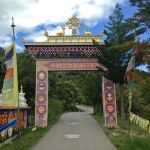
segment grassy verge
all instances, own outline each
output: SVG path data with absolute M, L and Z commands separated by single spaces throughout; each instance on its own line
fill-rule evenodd
M 2 147 L 0 148 L 3 150 L 29 150 L 31 147 L 32 146 L 38 142 L 40 138 L 44 136 L 47 131 L 55 124 L 63 112 L 64 110 L 64 104 L 62 102 L 55 100 L 53 101 L 49 104 L 49 111 L 48 126 L 44 128 L 37 128 L 37 130 L 33 132 L 31 131 L 33 127 L 34 126 L 29 127 L 23 131 L 21 137 L 21 141 L 19 141 L 19 138 L 15 139 L 12 143 L 5 145 Z
M 134 124 L 131 124 L 131 135 L 132 135 L 129 139 L 128 132 L 128 122 L 126 119 L 123 128 L 122 125 L 121 118 L 118 118 L 118 127 L 113 128 L 109 128 L 104 126 L 104 118 L 103 118 L 98 115 L 93 115 L 93 116 L 100 124 L 112 142 L 117 148 L 119 150 L 150 150 L 150 134 L 146 131 Z

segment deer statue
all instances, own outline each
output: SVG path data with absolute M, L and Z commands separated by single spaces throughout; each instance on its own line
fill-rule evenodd
M 93 34 L 91 32 L 87 32 L 86 30 L 86 26 L 84 29 L 84 34 L 85 36 L 89 36 Z
M 46 29 L 44 34 L 47 38 L 49 36 L 48 31 Z
M 62 31 L 56 33 L 58 37 L 59 36 L 64 36 L 65 34 L 65 27 L 62 27 Z
M 102 40 L 102 38 L 105 34 L 105 32 L 103 30 L 100 34 L 100 40 Z

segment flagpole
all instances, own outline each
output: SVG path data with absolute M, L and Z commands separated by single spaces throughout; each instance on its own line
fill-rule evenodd
M 20 144 L 19 145 L 21 149 L 21 138 L 20 125 L 20 111 L 19 98 L 19 93 L 18 95 L 18 110 L 17 108 L 18 114 L 18 128 L 19 138 L 19 142 Z M 15 33 L 15 28 L 14 19 L 12 15 L 12 25 L 11 25 L 13 33 L 13 42 L 15 43 L 16 42 Z
M 130 121 L 131 108 L 132 108 L 133 88 L 134 88 L 132 84 L 133 84 L 133 81 L 131 81 L 129 82 L 129 98 L 128 98 L 129 99 L 129 108 L 128 108 L 128 112 L 129 112 L 128 136 L 131 137 L 131 121 Z M 134 49 L 135 49 L 135 46 L 133 45 L 133 54 L 132 54 L 132 58 L 134 56 L 134 59 L 135 59 L 135 52 Z M 134 32 L 134 42 L 136 42 L 136 27 Z M 134 43 L 135 44 L 135 43 Z M 135 60 L 134 60 L 135 61 Z M 134 62 L 135 63 L 135 62 Z
M 132 97 L 132 92 L 130 88 L 129 90 L 129 98 L 128 96 L 129 102 L 129 108 L 128 109 L 129 115 L 128 118 L 129 116 L 128 120 L 129 118 L 128 122 L 129 120 L 128 129 L 128 136 L 131 137 L 131 126 L 130 115 L 131 111 Z M 132 83 L 128 83 L 130 84 Z M 131 86 L 132 85 L 130 85 L 130 86 Z
M 15 43 L 15 29 L 14 18 L 12 16 L 12 25 L 11 25 L 13 32 L 13 40 Z

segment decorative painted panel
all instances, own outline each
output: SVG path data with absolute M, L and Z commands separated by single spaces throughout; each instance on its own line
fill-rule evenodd
M 21 129 L 19 130 L 25 129 L 27 127 L 28 111 L 27 109 L 21 109 L 19 113 L 16 109 L 0 109 L 0 143 L 1 143 L 8 139 L 9 138 L 13 137 L 18 131 L 19 127 Z
M 117 124 L 117 117 L 116 102 L 116 98 L 115 85 L 112 81 L 107 79 L 103 77 L 102 89 L 103 91 L 102 90 L 103 94 L 103 109 L 105 120 L 105 126 L 116 126 Z
M 48 107 L 48 72 L 47 68 L 45 68 L 42 64 L 41 66 L 39 61 L 37 61 L 36 64 L 36 94 L 35 111 L 35 125 L 38 126 L 47 126 Z
M 39 45 L 41 46 L 33 45 L 28 45 L 26 46 L 29 52 L 34 59 L 44 59 L 44 60 L 48 59 L 52 59 L 73 58 L 79 59 L 92 58 L 98 58 L 96 57 L 101 55 L 101 54 L 100 50 L 95 46 L 91 45 L 82 45 L 78 46 L 74 45 L 53 45 L 45 46 Z

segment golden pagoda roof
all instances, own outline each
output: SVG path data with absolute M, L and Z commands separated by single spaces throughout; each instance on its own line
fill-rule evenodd
M 101 38 L 101 36 L 47 36 L 47 40 L 44 42 L 28 42 L 24 41 L 24 43 L 23 41 L 24 45 L 93 45 L 93 40 L 94 40 L 100 44 L 101 45 L 105 45 L 104 41 Z
M 47 42 L 54 43 L 93 43 L 93 40 L 97 41 L 99 43 L 104 43 L 104 42 L 101 38 L 100 36 L 48 36 L 47 38 Z

